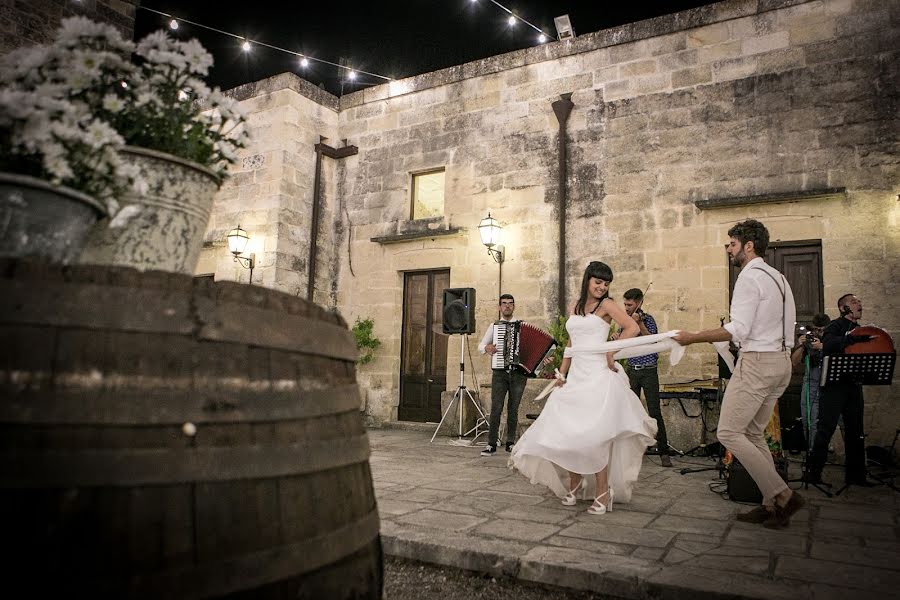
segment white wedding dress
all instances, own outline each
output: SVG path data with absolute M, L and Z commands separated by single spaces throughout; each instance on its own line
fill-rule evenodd
M 567 470 L 584 475 L 585 485 L 580 497 L 591 498 L 597 496 L 595 474 L 609 465 L 608 480 L 616 502 L 629 502 L 633 485 L 639 474 L 645 449 L 654 444 L 657 428 L 655 420 L 649 416 L 638 397 L 631 391 L 627 375 L 619 364 L 615 373 L 608 369 L 606 355 L 594 350 L 607 341 L 610 325 L 594 314 L 569 316 L 566 325 L 572 344 L 567 354 L 573 354 L 565 385 L 553 391 L 536 421 L 513 447 L 509 461 L 509 467 L 517 469 L 533 483 L 543 484 L 561 498 L 572 488 Z

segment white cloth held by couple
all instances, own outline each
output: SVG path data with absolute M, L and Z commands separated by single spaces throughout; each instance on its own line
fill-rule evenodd
M 618 360 L 654 354 L 669 353 L 670 364 L 675 365 L 679 363 L 685 352 L 685 348 L 673 340 L 674 336 L 678 334 L 680 330 L 674 330 L 664 333 L 612 341 L 599 344 L 587 350 L 581 351 L 571 347 L 567 347 L 564 352 L 564 357 L 571 357 L 584 351 L 593 354 L 603 354 L 614 352 L 614 358 Z M 727 342 L 717 342 L 712 345 L 728 366 L 730 371 L 734 371 L 734 359 L 729 351 Z M 551 382 L 535 399 L 540 400 L 550 394 L 555 386 L 555 382 Z

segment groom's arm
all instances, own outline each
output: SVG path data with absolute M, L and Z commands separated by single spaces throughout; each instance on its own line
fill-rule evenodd
M 706 330 L 698 332 L 691 332 L 681 331 L 672 338 L 682 346 L 697 343 L 708 342 L 731 341 L 733 338 L 731 333 L 725 327 L 721 327 L 714 329 Z

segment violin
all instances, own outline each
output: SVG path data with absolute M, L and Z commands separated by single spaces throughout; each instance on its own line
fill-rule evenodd
M 856 336 L 871 336 L 868 341 L 851 344 L 844 349 L 844 354 L 882 354 L 895 352 L 895 349 L 892 337 L 885 330 L 873 325 L 854 328 L 849 335 Z

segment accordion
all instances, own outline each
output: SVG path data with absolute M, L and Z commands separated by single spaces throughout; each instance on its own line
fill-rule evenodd
M 498 321 L 493 326 L 493 337 L 497 350 L 492 359 L 492 369 L 508 369 L 517 367 L 532 377 L 547 354 L 556 342 L 548 333 L 536 327 L 520 321 Z

